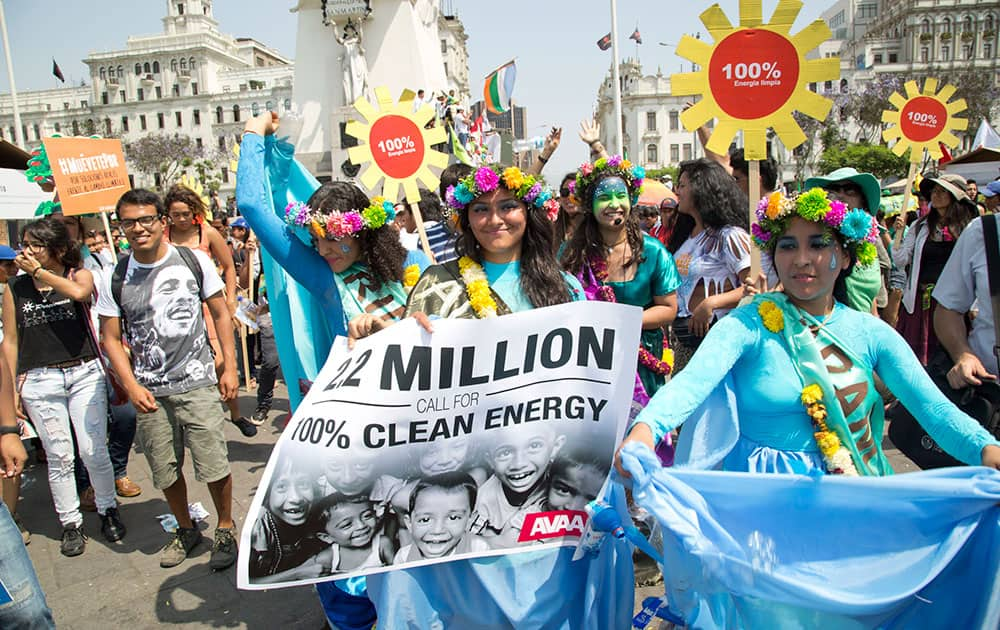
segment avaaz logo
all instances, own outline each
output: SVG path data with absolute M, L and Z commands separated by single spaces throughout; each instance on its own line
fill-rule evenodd
M 565 537 L 582 537 L 588 516 L 586 512 L 575 510 L 559 510 L 561 511 L 537 512 L 529 514 L 525 517 L 524 525 L 517 542 L 526 542 Z

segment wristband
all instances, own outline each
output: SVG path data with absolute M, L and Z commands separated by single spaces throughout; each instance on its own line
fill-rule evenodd
M 44 268 L 40 266 L 40 267 L 36 268 L 31 274 L 32 279 L 37 279 L 37 275 L 42 271 L 44 271 Z
M 549 161 L 543 155 L 539 155 L 538 158 L 538 160 L 543 164 L 545 164 Z
M 17 426 L 13 426 L 5 425 L 0 427 L 0 435 L 16 434 L 20 436 L 20 428 Z
M 596 144 L 600 142 L 600 141 L 596 139 L 587 144 L 592 148 L 594 144 Z

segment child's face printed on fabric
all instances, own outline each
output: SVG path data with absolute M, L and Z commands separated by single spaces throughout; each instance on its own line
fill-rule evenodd
M 284 469 L 280 471 L 271 485 L 267 501 L 267 508 L 275 517 L 280 519 L 289 525 L 296 526 L 304 524 L 308 516 L 315 497 L 314 480 L 307 472 L 293 470 L 290 464 L 286 462 Z
M 555 434 L 553 429 L 542 424 L 532 428 L 519 427 L 517 431 L 508 431 L 491 450 L 491 461 L 495 474 L 504 486 L 515 492 L 521 493 L 530 491 L 544 476 L 552 460 L 565 440 L 564 436 Z
M 339 492 L 351 496 L 367 492 L 371 486 L 376 476 L 376 470 L 373 457 L 347 459 L 336 457 L 327 461 L 324 471 L 327 482 Z
M 325 511 L 326 522 L 324 527 L 325 537 L 321 536 L 324 540 L 337 544 L 342 547 L 359 548 L 368 547 L 375 533 L 377 518 L 371 503 L 367 502 L 345 502 L 330 507 Z
M 422 490 L 416 498 L 413 512 L 406 518 L 413 540 L 423 558 L 437 558 L 447 555 L 458 545 L 466 531 L 472 512 L 469 493 L 466 488 L 455 488 L 449 489 L 433 486 Z
M 607 474 L 591 464 L 573 464 L 565 467 L 557 467 L 552 473 L 548 495 L 548 502 L 550 510 L 583 510 L 587 503 L 593 500 L 597 497 Z
M 456 471 L 463 467 L 469 452 L 469 440 L 465 438 L 455 438 L 430 443 L 420 456 L 419 464 L 422 475 L 430 475 Z

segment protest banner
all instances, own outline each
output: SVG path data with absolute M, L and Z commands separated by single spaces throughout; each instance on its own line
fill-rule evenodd
M 741 0 L 739 25 L 734 27 L 718 3 L 701 13 L 700 18 L 715 41 L 711 44 L 687 35 L 677 45 L 677 54 L 693 62 L 697 71 L 671 75 L 672 95 L 703 95 L 700 100 L 682 113 L 680 119 L 687 131 L 695 131 L 713 119 L 718 120 L 705 148 L 719 155 L 727 154 L 733 138 L 742 131 L 745 158 L 749 166 L 749 212 L 751 225 L 757 222 L 755 211 L 760 195 L 759 161 L 767 159 L 767 131 L 773 128 L 787 149 L 792 150 L 808 139 L 792 115 L 797 112 L 821 121 L 827 118 L 833 102 L 809 90 L 809 84 L 835 80 L 840 78 L 840 58 L 805 59 L 807 54 L 833 35 L 824 20 L 816 20 L 794 36 L 790 32 L 802 8 L 800 0 L 780 0 L 769 23 L 764 23 L 762 2 L 758 0 Z M 751 253 L 751 277 L 756 278 L 760 270 L 760 252 L 755 247 Z
M 448 156 L 431 147 L 447 141 L 447 133 L 441 125 L 427 126 L 435 116 L 434 110 L 427 102 L 413 112 L 413 100 L 415 93 L 410 90 L 404 90 L 398 103 L 394 102 L 387 87 L 377 87 L 374 91 L 379 107 L 378 111 L 364 96 L 353 102 L 357 112 L 368 124 L 353 119 L 345 126 L 345 133 L 364 143 L 348 149 L 349 161 L 358 166 L 369 165 L 360 176 L 361 184 L 372 192 L 383 179 L 382 196 L 391 201 L 397 202 L 400 185 L 414 218 L 423 250 L 432 262 L 436 262 L 428 241 L 418 203 L 420 199 L 418 181 L 431 190 L 438 188 L 439 178 L 429 167 L 444 169 L 448 164 Z
M 587 523 L 586 503 L 598 495 L 610 471 L 614 450 L 625 430 L 634 385 L 635 353 L 641 326 L 641 309 L 623 305 L 591 302 L 557 306 L 486 320 L 434 320 L 434 333 L 426 333 L 410 318 L 359 342 L 352 352 L 338 343 L 276 445 L 251 506 L 241 540 L 237 579 L 240 589 L 263 589 L 344 578 L 467 558 L 515 553 L 577 543 Z
M 960 142 L 954 132 L 968 129 L 968 121 L 954 116 L 968 108 L 965 99 L 948 102 L 958 89 L 952 85 L 946 85 L 937 92 L 938 80 L 933 78 L 927 78 L 921 91 L 915 81 L 908 81 L 904 86 L 906 97 L 895 91 L 888 100 L 896 109 L 887 109 L 882 112 L 882 121 L 891 125 L 883 131 L 883 139 L 889 142 L 895 140 L 892 150 L 899 157 L 910 149 L 910 163 L 901 207 L 907 208 L 906 213 L 910 212 L 910 200 L 919 165 L 923 160 L 925 151 L 934 159 L 940 159 L 943 154 L 941 146 L 955 148 Z M 904 230 L 897 230 L 893 247 L 898 247 L 902 241 Z
M 131 188 L 121 140 L 73 137 L 60 138 L 52 137 L 43 140 L 64 215 L 74 215 L 113 211 L 119 198 Z

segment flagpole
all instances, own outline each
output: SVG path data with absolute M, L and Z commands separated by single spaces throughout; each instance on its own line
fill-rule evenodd
M 619 56 L 617 30 L 617 0 L 610 0 L 611 18 L 611 36 L 613 60 L 612 73 L 614 106 L 615 116 L 613 125 L 614 133 L 614 148 L 610 153 L 624 155 L 622 121 L 622 110 L 620 76 L 618 60 Z
M 9 44 L 4 8 L 2 0 L 0 0 L 0 35 L 2 35 L 4 52 L 6 58 L 6 62 L 12 103 L 14 123 L 14 136 L 16 143 L 20 148 L 25 149 L 25 140 L 23 134 L 14 76 L 12 60 Z

